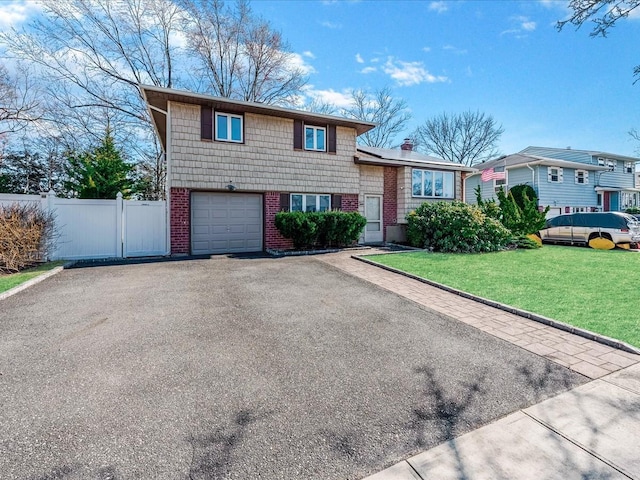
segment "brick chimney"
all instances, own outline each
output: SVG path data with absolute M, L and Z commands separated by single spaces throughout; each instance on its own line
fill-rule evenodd
M 411 139 L 409 138 L 405 138 L 403 143 L 400 148 L 402 149 L 400 150 L 412 151 L 413 149 L 413 143 Z

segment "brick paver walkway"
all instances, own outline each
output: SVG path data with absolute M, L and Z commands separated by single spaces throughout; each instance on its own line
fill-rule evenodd
M 341 252 L 333 254 L 318 255 L 316 259 L 402 296 L 428 308 L 463 322 L 535 353 L 593 379 L 598 378 L 618 370 L 640 362 L 640 356 L 616 349 L 558 329 L 467 299 L 413 279 L 353 259 L 350 252 Z M 366 254 L 387 253 L 370 249 Z

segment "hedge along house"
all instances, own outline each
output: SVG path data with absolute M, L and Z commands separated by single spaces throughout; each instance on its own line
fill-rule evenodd
M 406 241 L 406 215 L 425 202 L 450 201 L 464 201 L 464 186 L 465 178 L 476 171 L 476 169 L 413 151 L 413 145 L 409 139 L 405 139 L 400 149 L 388 149 L 362 146 L 358 146 L 355 161 L 361 168 L 361 192 L 375 192 L 382 200 L 381 231 L 379 237 L 379 241 Z M 362 195 L 360 200 L 368 211 L 376 208 L 375 201 L 369 206 L 375 195 Z M 375 225 L 367 224 L 367 229 L 375 228 Z M 373 232 L 365 231 L 369 236 Z
M 363 188 L 361 166 L 354 162 L 357 136 L 375 127 L 372 123 L 193 93 L 185 91 L 142 85 L 140 89 L 146 101 L 166 158 L 170 254 L 208 254 L 256 251 L 291 248 L 291 242 L 280 235 L 274 224 L 275 213 L 284 210 L 319 211 L 331 209 L 365 212 L 365 199 L 369 192 Z M 381 226 L 375 218 L 368 230 Z

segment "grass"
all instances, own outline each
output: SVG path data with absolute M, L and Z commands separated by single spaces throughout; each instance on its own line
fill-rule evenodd
M 65 262 L 60 261 L 43 264 L 33 268 L 25 270 L 21 272 L 13 274 L 0 274 L 0 294 L 23 283 L 33 278 L 43 274 L 64 263 Z
M 640 347 L 640 253 L 618 250 L 595 250 L 587 248 L 554 246 L 545 245 L 542 249 L 509 251 L 481 254 L 447 254 L 418 252 L 368 256 L 367 258 L 388 266 L 489 299 L 536 313 Z

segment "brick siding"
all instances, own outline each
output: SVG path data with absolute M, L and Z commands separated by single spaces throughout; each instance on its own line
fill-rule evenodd
M 383 224 L 385 227 L 384 238 L 386 241 L 386 227 L 389 226 L 397 225 L 398 204 L 397 173 L 397 167 L 384 167 L 384 185 L 383 208 Z
M 185 188 L 171 188 L 170 193 L 170 230 L 171 254 L 190 254 L 190 190 Z
M 358 194 L 342 194 L 341 203 L 341 210 L 348 212 L 357 212 L 359 209 Z
M 282 236 L 275 225 L 275 216 L 280 210 L 280 192 L 265 192 L 264 197 L 265 238 L 265 248 L 272 249 L 289 249 L 293 248 L 293 244 L 291 240 Z

